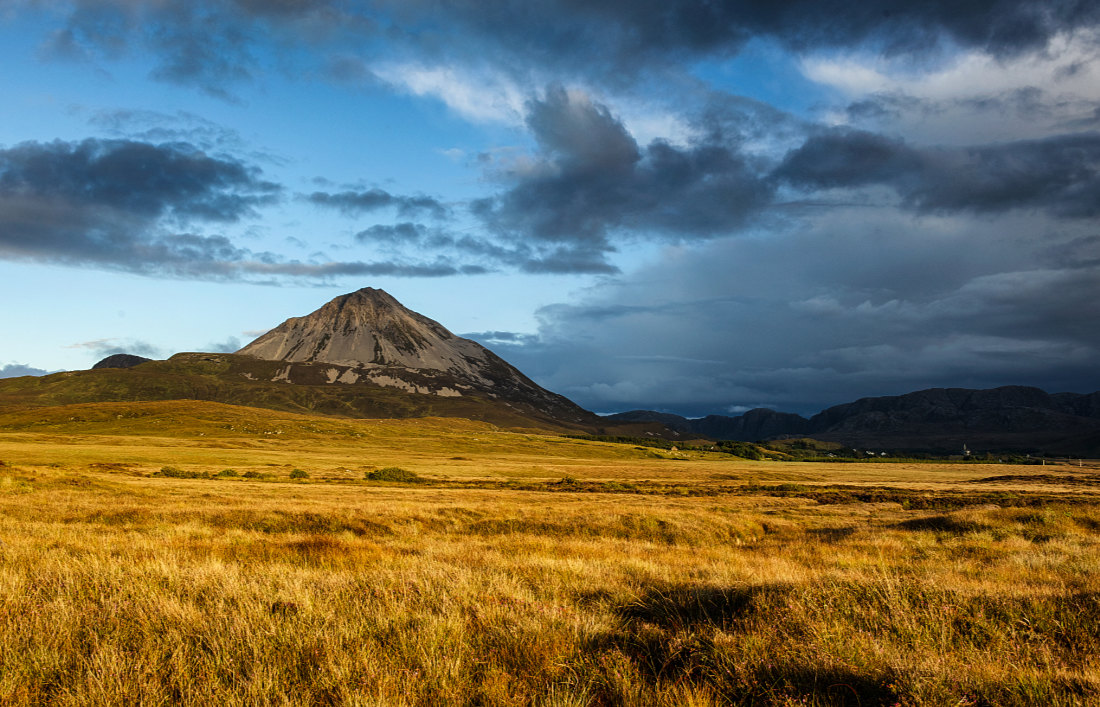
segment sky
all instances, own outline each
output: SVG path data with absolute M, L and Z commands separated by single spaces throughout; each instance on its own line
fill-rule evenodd
M 160 359 L 181 351 L 234 351 L 288 317 L 307 314 L 335 296 L 367 286 L 385 289 L 408 307 L 488 346 L 542 385 L 600 413 L 643 408 L 695 416 L 765 407 L 806 414 L 858 398 L 936 387 L 1038 386 L 1050 392 L 1100 390 L 1100 4 L 1092 0 L 872 0 L 846 4 L 812 0 L 377 0 L 0 0 L 0 377 L 82 369 L 118 351 Z

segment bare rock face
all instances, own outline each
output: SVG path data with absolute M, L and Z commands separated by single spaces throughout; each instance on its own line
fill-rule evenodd
M 324 362 L 345 366 L 395 366 L 416 369 L 444 370 L 475 377 L 487 360 L 487 350 L 472 341 L 457 337 L 438 323 L 406 308 L 382 289 L 366 288 L 336 298 L 309 315 L 290 319 L 237 352 L 268 360 Z
M 587 421 L 595 416 L 562 397 L 542 388 L 480 344 L 454 335 L 439 323 L 404 307 L 385 291 L 368 287 L 336 298 L 307 316 L 290 318 L 237 352 L 242 355 L 291 364 L 281 371 L 279 379 L 290 383 L 316 379 L 319 366 L 332 384 L 372 384 L 416 393 L 449 397 L 476 394 L 541 412 L 564 421 Z

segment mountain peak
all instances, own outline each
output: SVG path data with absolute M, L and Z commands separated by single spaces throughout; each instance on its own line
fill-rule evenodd
M 473 373 L 469 359 L 483 359 L 485 350 L 474 342 L 457 337 L 437 322 L 408 309 L 383 290 L 368 287 L 335 298 L 307 316 L 291 318 L 237 352 L 268 360 L 283 360 L 291 362 L 319 362 L 350 366 L 396 366 L 413 369 L 447 370 L 469 374 Z
M 335 298 L 306 316 L 291 318 L 236 352 L 261 359 L 298 364 L 331 366 L 327 371 L 330 382 L 368 383 L 415 392 L 458 397 L 475 393 L 510 404 L 518 404 L 562 419 L 587 420 L 593 416 L 566 399 L 545 390 L 480 344 L 453 334 L 441 324 L 407 308 L 383 290 L 368 287 Z M 287 368 L 282 380 L 293 380 L 293 365 Z

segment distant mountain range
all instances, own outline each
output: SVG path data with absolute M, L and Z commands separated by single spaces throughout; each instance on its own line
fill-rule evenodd
M 807 436 L 856 448 L 957 453 L 966 445 L 972 451 L 1023 451 L 1100 456 L 1100 394 L 1046 393 L 1036 388 L 1006 387 L 989 390 L 932 389 L 899 396 L 866 398 L 828 409 L 810 418 L 759 408 L 737 416 L 712 415 L 698 419 L 650 411 L 635 411 L 600 417 L 543 388 L 479 343 L 456 336 L 437 322 L 406 308 L 383 290 L 365 288 L 334 299 L 309 315 L 289 319 L 234 354 L 180 353 L 163 362 L 125 354 L 110 356 L 90 370 L 0 380 L 0 410 L 81 403 L 195 399 L 272 409 L 350 417 L 464 417 L 506 426 L 603 434 L 750 441 Z
M 760 441 L 772 438 L 807 437 L 857 447 L 906 451 L 961 452 L 964 446 L 973 451 L 1027 451 L 1090 456 L 1100 454 L 1100 392 L 1085 394 L 1064 393 L 1050 394 L 1033 387 L 1008 386 L 985 390 L 935 388 L 897 396 L 873 397 L 831 407 L 810 418 L 760 408 L 735 416 L 710 415 L 696 420 L 666 413 L 640 410 L 605 416 L 605 420 L 616 423 L 657 422 L 681 435 L 695 435 L 718 439 Z

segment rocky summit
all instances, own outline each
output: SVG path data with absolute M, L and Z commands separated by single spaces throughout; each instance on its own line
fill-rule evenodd
M 299 362 L 319 362 L 356 367 L 382 367 L 393 366 L 418 370 L 448 371 L 458 375 L 477 378 L 494 355 L 475 342 L 454 335 L 439 323 L 406 308 L 385 291 L 368 287 L 334 299 L 307 316 L 290 318 L 237 352 L 263 359 Z
M 370 384 L 398 389 L 409 393 L 450 397 L 476 395 L 539 412 L 551 418 L 568 422 L 592 422 L 594 416 L 565 398 L 540 387 L 508 363 L 474 341 L 454 335 L 441 324 L 407 308 L 383 290 L 369 287 L 335 298 L 307 316 L 290 318 L 236 353 L 268 361 L 282 361 L 289 364 L 277 372 L 275 379 L 290 382 L 316 383 L 319 372 L 328 383 L 336 385 Z

